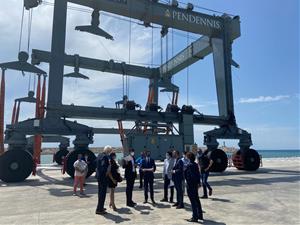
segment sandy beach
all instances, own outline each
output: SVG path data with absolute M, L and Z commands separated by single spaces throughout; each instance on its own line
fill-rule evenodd
M 43 166 L 39 168 L 37 176 L 32 176 L 23 183 L 13 184 L 6 184 L 0 181 L 0 224 L 129 224 L 150 224 L 163 225 L 188 224 L 185 219 L 191 218 L 191 207 L 187 196 L 185 196 L 186 209 L 174 209 L 169 203 L 159 203 L 163 193 L 163 182 L 161 178 L 161 167 L 158 167 L 155 182 L 155 198 L 158 204 L 154 206 L 150 204 L 143 204 L 143 191 L 135 187 L 134 194 L 134 199 L 139 205 L 135 208 L 127 208 L 125 204 L 125 181 L 116 188 L 116 204 L 119 209 L 117 213 L 108 208 L 108 197 L 106 203 L 108 214 L 104 216 L 95 215 L 95 209 L 97 201 L 97 181 L 92 177 L 88 179 L 86 189 L 87 197 L 81 198 L 72 195 L 72 180 L 66 175 L 62 175 L 59 167 Z M 229 168 L 222 174 L 211 174 L 209 179 L 213 189 L 213 197 L 201 201 L 204 211 L 205 224 L 229 225 L 236 224 L 300 224 L 300 158 L 263 159 L 263 167 L 256 172 L 247 172 Z M 202 188 L 198 192 L 202 195 Z

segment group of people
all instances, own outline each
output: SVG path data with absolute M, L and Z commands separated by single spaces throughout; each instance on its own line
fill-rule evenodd
M 181 158 L 179 151 L 168 151 L 166 154 L 166 158 L 164 161 L 163 173 L 164 185 L 164 196 L 161 202 L 168 202 L 168 191 L 170 188 L 170 197 L 169 202 L 173 204 L 174 188 L 176 189 L 176 202 L 172 205 L 178 209 L 184 208 L 184 196 L 185 188 L 186 186 L 187 194 L 192 206 L 193 213 L 192 218 L 188 221 L 192 222 L 196 222 L 199 220 L 203 220 L 203 214 L 201 205 L 198 193 L 198 189 L 202 183 L 203 189 L 203 196 L 200 198 L 208 198 L 207 189 L 209 190 L 209 195 L 212 195 L 212 189 L 207 181 L 209 175 L 209 171 L 213 163 L 213 161 L 208 158 L 201 150 L 195 155 L 194 153 L 184 151 Z M 196 157 L 197 155 L 197 159 L 198 163 L 196 163 Z
M 161 202 L 171 202 L 176 209 L 184 208 L 184 193 L 186 189 L 192 208 L 193 213 L 192 218 L 187 221 L 192 222 L 196 222 L 203 219 L 203 213 L 198 193 L 198 189 L 202 184 L 203 190 L 203 196 L 200 198 L 208 198 L 208 195 L 212 195 L 212 189 L 208 183 L 209 171 L 214 162 L 208 158 L 206 154 L 202 153 L 201 150 L 196 154 L 189 152 L 183 152 L 182 158 L 179 151 L 174 150 L 166 152 L 166 158 L 163 166 L 164 194 Z M 139 171 L 140 181 L 140 188 L 144 188 L 144 204 L 148 203 L 149 193 L 152 204 L 156 204 L 154 197 L 154 173 L 156 170 L 156 165 L 154 159 L 152 159 L 150 151 L 143 152 L 139 158 L 135 160 L 134 149 L 129 149 L 129 155 L 123 158 L 121 165 L 125 169 L 126 191 L 126 205 L 129 207 L 134 207 L 137 205 L 133 200 L 133 192 L 135 180 L 137 176 L 137 167 Z M 96 171 L 96 176 L 98 183 L 98 204 L 96 209 L 96 213 L 101 215 L 106 214 L 106 209 L 104 205 L 106 197 L 107 188 L 110 187 L 110 202 L 109 207 L 117 211 L 114 199 L 114 191 L 118 183 L 123 181 L 119 170 L 119 166 L 116 161 L 116 155 L 110 146 L 105 146 L 103 153 L 98 155 L 96 162 L 97 166 Z M 74 164 L 75 172 L 74 193 L 76 193 L 77 184 L 80 183 L 80 190 L 83 194 L 82 178 L 77 178 L 83 174 L 84 164 L 85 162 L 79 154 L 78 159 Z M 176 202 L 174 202 L 174 188 L 176 191 Z M 170 198 L 169 194 L 170 189 Z

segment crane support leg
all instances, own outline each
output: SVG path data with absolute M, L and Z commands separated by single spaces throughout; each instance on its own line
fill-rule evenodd
M 50 62 L 49 75 L 49 80 L 48 95 L 47 106 L 50 107 L 54 105 L 62 105 L 63 83 L 64 66 L 65 46 L 66 31 L 67 9 L 67 0 L 55 0 L 54 8 L 54 12 L 52 34 L 51 58 Z M 54 113 L 56 112 L 47 111 L 47 116 L 54 117 L 52 116 L 58 117 L 60 116 Z

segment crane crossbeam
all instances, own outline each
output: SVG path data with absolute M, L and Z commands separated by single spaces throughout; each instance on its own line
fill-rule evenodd
M 124 62 L 120 63 L 112 60 L 107 61 L 98 59 L 94 59 L 85 57 L 78 57 L 79 61 L 79 67 L 85 69 L 93 70 L 98 71 L 119 74 L 123 75 L 125 74 L 131 76 L 151 79 L 158 75 L 159 71 L 158 68 L 152 68 L 134 65 L 128 64 Z M 34 49 L 32 51 L 32 64 L 38 64 L 42 62 L 49 63 L 51 62 L 51 53 L 47 51 L 43 51 Z M 65 66 L 75 67 L 75 55 L 69 55 L 65 54 L 63 62 Z
M 211 37 L 221 37 L 223 32 L 224 24 L 223 17 L 213 15 L 209 15 L 194 11 L 170 5 L 148 0 L 67 0 L 69 2 L 99 10 L 139 20 L 148 23 L 152 23 L 180 30 L 208 36 Z M 231 26 L 232 40 L 240 36 L 240 26 L 239 17 L 234 17 L 231 22 Z
M 170 122 L 179 123 L 181 120 L 181 114 L 172 113 L 166 112 L 155 112 L 140 110 L 131 110 L 117 109 L 102 107 L 90 107 L 84 106 L 64 105 L 48 108 L 52 111 L 57 111 L 62 117 L 69 118 L 75 118 L 79 119 L 84 118 L 84 119 L 109 120 L 135 121 L 149 121 L 166 122 Z M 228 123 L 226 117 L 207 115 L 198 115 L 194 114 L 193 117 L 194 124 L 218 125 L 220 126 Z

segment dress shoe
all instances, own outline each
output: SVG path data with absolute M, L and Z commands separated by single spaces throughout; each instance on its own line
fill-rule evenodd
M 209 196 L 213 195 L 212 194 L 212 189 L 210 189 L 209 192 Z
M 194 218 L 190 218 L 192 219 L 188 219 L 187 222 L 198 222 L 198 219 Z
M 135 207 L 135 204 L 131 203 L 127 204 L 128 207 Z
M 207 199 L 209 197 L 204 195 L 199 198 L 203 199 Z
M 155 205 L 156 203 L 154 200 L 150 200 L 153 202 L 151 203 Z
M 176 207 L 178 206 L 178 203 L 175 203 L 171 206 Z
M 143 204 L 147 204 L 148 202 L 146 199 L 143 203 Z
M 168 202 L 168 200 L 164 198 L 161 200 L 159 201 L 161 202 Z
M 108 213 L 104 210 L 98 211 L 97 211 L 97 209 L 95 213 L 99 215 L 103 215 Z

